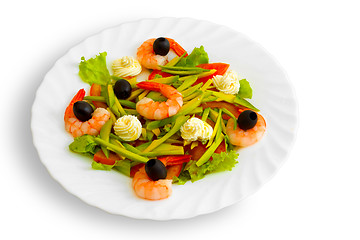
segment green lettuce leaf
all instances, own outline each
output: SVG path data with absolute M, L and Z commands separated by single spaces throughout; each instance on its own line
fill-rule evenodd
M 249 83 L 246 79 L 243 79 L 239 81 L 240 83 L 240 87 L 239 91 L 237 95 L 240 98 L 247 98 L 251 99 L 252 97 L 252 89 Z
M 204 178 L 206 174 L 217 172 L 226 171 L 231 171 L 237 162 L 238 163 L 237 159 L 239 155 L 238 155 L 236 151 L 232 150 L 229 152 L 222 152 L 219 154 L 215 153 L 211 156 L 214 158 L 210 161 L 208 161 L 199 167 L 196 165 L 196 161 L 192 161 L 188 163 L 184 170 L 179 177 L 173 179 L 175 183 L 179 184 L 183 184 L 187 181 L 190 180 L 193 182 Z
M 131 163 L 129 160 L 125 159 L 126 160 L 122 160 L 117 162 L 116 163 L 114 167 L 114 169 L 118 170 L 120 172 L 125 175 L 130 177 Z
M 205 51 L 203 46 L 200 46 L 200 48 L 194 48 L 190 55 L 189 55 L 185 58 L 183 58 L 175 65 L 178 66 L 194 67 L 200 64 L 204 64 L 209 62 L 209 60 L 207 52 Z
M 87 155 L 93 155 L 97 152 L 99 148 L 97 144 L 94 140 L 94 136 L 90 135 L 82 135 L 82 136 L 75 138 L 73 142 L 69 145 L 69 149 L 74 152 Z
M 109 171 L 115 166 L 113 165 L 108 165 L 99 163 L 95 161 L 93 161 L 92 164 L 92 168 L 96 170 L 102 170 Z
M 83 57 L 80 59 L 82 60 L 79 65 L 79 75 L 82 80 L 87 83 L 91 85 L 94 83 L 101 85 L 106 85 L 111 81 L 111 77 L 106 65 L 106 58 L 107 54 L 106 52 L 102 52 L 94 58 L 91 58 L 87 60 Z

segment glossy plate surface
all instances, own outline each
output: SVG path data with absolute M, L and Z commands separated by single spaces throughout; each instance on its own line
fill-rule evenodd
M 37 92 L 32 111 L 32 120 L 31 124 L 34 144 L 38 151 L 41 160 L 51 175 L 55 179 L 68 191 L 89 204 L 114 214 L 118 214 L 134 218 L 162 220 L 188 218 L 212 212 L 240 201 L 256 191 L 273 176 L 285 161 L 294 141 L 297 128 L 298 111 L 295 95 L 286 74 L 274 58 L 255 42 L 242 34 L 226 27 L 203 21 L 185 18 L 161 18 L 159 19 L 147 19 L 122 24 L 90 37 L 71 49 L 59 59 L 47 74 Z M 68 145 L 72 142 L 72 138 L 64 129 L 63 114 L 70 100 L 80 88 L 90 89 L 88 85 L 82 82 L 78 76 L 78 65 L 82 56 L 88 59 L 103 51 L 108 52 L 107 61 L 109 68 L 112 61 L 123 56 L 136 56 L 136 50 L 147 38 L 166 36 L 174 39 L 189 51 L 203 44 L 209 55 L 210 62 L 225 62 L 242 77 L 247 79 L 253 88 L 253 98 L 251 102 L 260 109 L 267 122 L 267 131 L 262 141 L 253 146 L 240 150 L 239 162 L 231 172 L 216 173 L 194 183 L 189 182 L 182 186 L 173 185 L 173 195 L 168 199 L 160 201 L 148 201 L 140 199 L 135 196 L 131 187 L 131 179 L 115 171 L 100 171 L 91 169 L 91 159 L 74 154 L 68 150 Z

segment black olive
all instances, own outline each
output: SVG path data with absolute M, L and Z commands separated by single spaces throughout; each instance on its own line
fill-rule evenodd
M 149 178 L 153 180 L 154 181 L 156 181 L 160 179 L 165 179 L 167 175 L 167 170 L 165 166 L 160 160 L 156 159 L 151 159 L 147 161 L 145 165 L 145 170 Z
M 115 94 L 118 99 L 127 99 L 131 94 L 132 88 L 130 84 L 127 80 L 121 79 L 115 83 L 115 84 L 113 89 Z
M 257 115 L 254 111 L 248 110 L 244 110 L 239 116 L 237 120 L 238 125 L 240 129 L 247 130 L 253 128 L 256 124 L 258 119 Z
M 155 40 L 153 44 L 153 49 L 155 53 L 155 54 L 163 56 L 167 55 L 170 49 L 170 45 L 169 41 L 165 38 L 164 37 L 160 37 Z
M 74 103 L 73 107 L 73 111 L 77 119 L 84 122 L 92 118 L 92 114 L 94 111 L 90 104 L 88 102 L 84 101 L 78 101 Z

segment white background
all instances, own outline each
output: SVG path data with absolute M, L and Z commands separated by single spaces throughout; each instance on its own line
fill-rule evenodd
M 226 1 L 186 1 L 120 1 L 35 1 L 4 1 L 0 4 L 1 48 L 1 138 L 0 203 L 0 239 L 23 239 L 31 237 L 38 239 L 220 239 L 230 233 L 231 239 L 360 239 L 360 159 L 359 155 L 360 117 L 360 13 L 356 1 Z M 189 219 L 163 222 L 133 219 L 109 214 L 88 205 L 67 192 L 51 178 L 40 161 L 32 142 L 30 127 L 30 113 L 36 90 L 47 72 L 58 58 L 65 54 L 67 50 L 87 37 L 109 27 L 140 18 L 162 16 L 189 17 L 207 20 L 230 27 L 245 34 L 265 47 L 280 63 L 286 70 L 295 88 L 299 102 L 300 118 L 297 140 L 288 160 L 275 177 L 255 194 L 241 202 L 214 213 Z

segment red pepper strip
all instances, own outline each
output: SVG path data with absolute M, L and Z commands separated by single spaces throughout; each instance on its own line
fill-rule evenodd
M 109 165 L 114 165 L 116 161 L 117 161 L 121 160 L 119 156 L 114 153 L 110 152 L 109 154 L 109 158 L 106 157 L 102 150 L 98 150 L 100 151 L 96 152 L 93 158 L 94 161 L 102 164 Z
M 165 78 L 166 77 L 174 76 L 171 74 L 163 72 L 160 70 L 154 69 L 148 77 L 148 80 L 154 79 L 157 74 L 160 75 Z
M 164 156 L 158 157 L 159 160 L 163 162 L 166 166 L 171 166 L 181 164 L 185 162 L 189 162 L 191 158 L 191 155 L 184 155 L 180 156 Z
M 210 63 L 206 64 L 201 64 L 196 67 L 199 67 L 205 69 L 210 69 L 208 70 L 215 69 L 216 69 L 216 72 L 213 74 L 206 77 L 200 78 L 193 84 L 193 86 L 197 85 L 199 83 L 203 83 L 205 84 L 208 80 L 213 78 L 214 76 L 219 75 L 224 75 L 225 73 L 228 69 L 230 65 L 225 63 Z

